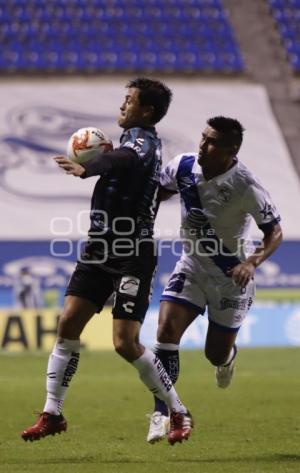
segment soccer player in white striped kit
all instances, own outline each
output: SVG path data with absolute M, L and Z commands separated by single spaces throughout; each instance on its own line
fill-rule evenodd
M 235 119 L 218 116 L 208 120 L 200 142 L 199 153 L 190 153 L 180 154 L 170 161 L 162 172 L 160 182 L 163 201 L 176 193 L 180 194 L 182 214 L 181 234 L 183 241 L 183 248 L 181 258 L 177 263 L 161 298 L 157 339 L 155 349 L 174 385 L 179 375 L 179 346 L 182 335 L 195 318 L 207 309 L 208 319 L 208 328 L 205 346 L 205 356 L 216 368 L 216 379 L 218 387 L 225 388 L 231 383 L 237 351 L 235 342 L 239 330 L 253 301 L 255 292 L 255 269 L 276 250 L 282 239 L 279 215 L 268 193 L 245 165 L 238 160 L 236 156 L 242 143 L 244 130 L 241 124 Z M 154 411 L 151 417 L 147 441 L 153 443 L 164 438 L 168 430 L 169 420 L 168 408 L 164 402 L 155 397 Z M 262 244 L 255 249 L 249 237 L 249 228 L 252 217 L 263 234 Z

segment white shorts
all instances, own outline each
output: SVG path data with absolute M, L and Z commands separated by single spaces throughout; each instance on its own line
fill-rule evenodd
M 161 301 L 169 301 L 181 304 L 196 310 L 203 315 L 207 306 L 208 318 L 218 329 L 226 331 L 238 331 L 254 299 L 255 293 L 255 285 L 254 280 L 251 280 L 244 289 L 234 283 L 231 277 L 227 277 L 224 275 L 207 273 L 196 259 L 184 255 L 177 263 L 166 287 L 161 297 Z

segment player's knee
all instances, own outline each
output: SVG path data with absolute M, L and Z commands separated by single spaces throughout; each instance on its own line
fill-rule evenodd
M 158 326 L 157 335 L 157 340 L 162 343 L 178 343 L 178 338 L 176 330 L 174 326 L 170 323 L 163 323 L 165 324 L 161 324 Z
M 215 366 L 219 366 L 225 363 L 228 357 L 223 353 L 210 350 L 212 349 L 206 348 L 205 350 L 205 354 L 206 358 L 210 361 L 211 364 Z
M 118 338 L 117 341 L 115 338 L 114 342 L 114 346 L 116 353 L 118 353 L 121 357 L 130 362 L 134 360 L 138 357 L 139 353 L 138 348 L 134 342 L 130 342 L 126 340 Z
M 81 329 L 77 328 L 76 319 L 73 315 L 73 313 L 67 310 L 64 310 L 63 314 L 60 316 L 58 324 L 58 336 L 63 338 L 72 339 L 79 338 L 81 333 Z

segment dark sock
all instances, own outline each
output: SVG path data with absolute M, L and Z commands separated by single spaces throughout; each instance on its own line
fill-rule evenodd
M 179 350 L 164 350 L 159 348 L 154 350 L 155 354 L 159 357 L 161 361 L 174 386 L 178 378 L 180 368 L 179 355 Z M 161 400 L 154 396 L 155 405 L 154 406 L 154 411 L 158 411 L 165 416 L 169 415 L 168 407 L 165 402 Z
M 168 406 L 165 404 L 166 403 L 155 396 L 154 397 L 154 412 L 159 412 L 163 415 L 168 417 L 169 415 Z
M 235 343 L 233 346 L 233 351 L 234 351 L 233 355 L 230 360 L 229 362 L 228 362 L 224 365 L 225 367 L 230 365 L 231 363 L 235 358 L 237 354 L 237 347 Z

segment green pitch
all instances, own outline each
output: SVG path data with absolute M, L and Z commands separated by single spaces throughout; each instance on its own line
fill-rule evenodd
M 32 424 L 35 418 L 32 412 L 43 407 L 44 377 L 47 355 L 1 355 L 0 360 L 1 394 L 0 471 L 4 473 L 49 473 L 108 473 L 112 472 L 125 473 L 286 473 L 300 472 L 300 349 L 249 349 L 240 350 L 234 384 L 225 391 L 215 387 L 213 370 L 200 351 L 184 352 L 181 357 L 182 375 L 177 389 L 194 416 L 196 425 L 190 441 L 170 447 L 165 441 L 155 445 L 148 445 L 145 441 L 148 425 L 145 414 L 151 412 L 152 403 L 151 396 L 139 381 L 134 369 L 113 353 L 82 353 L 79 371 L 71 386 L 65 406 L 64 413 L 69 423 L 68 432 L 33 443 L 25 443 L 20 437 L 21 430 Z

